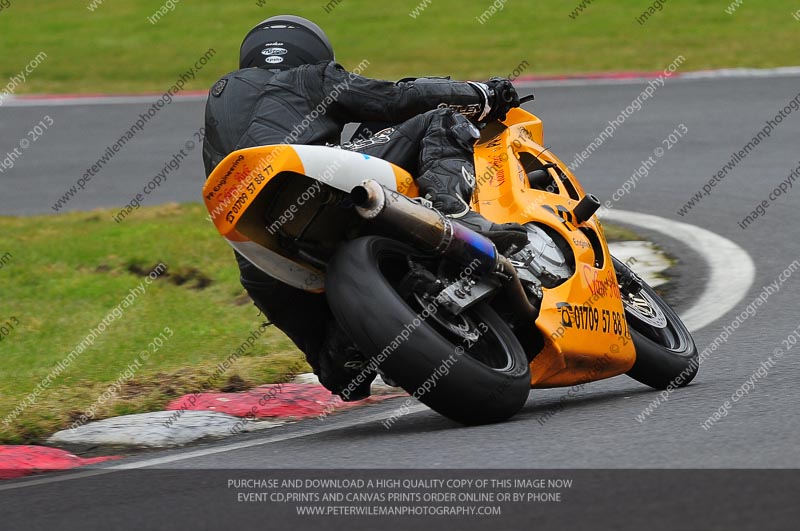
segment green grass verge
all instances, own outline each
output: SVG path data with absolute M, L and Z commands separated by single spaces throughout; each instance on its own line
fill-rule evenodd
M 0 217 L 0 250 L 11 252 L 0 272 L 0 290 L 3 302 L 0 323 L 19 321 L 0 342 L 0 443 L 34 442 L 80 418 L 114 382 L 122 377 L 120 388 L 97 409 L 96 418 L 162 409 L 168 401 L 182 394 L 202 390 L 204 381 L 214 375 L 217 364 L 226 360 L 263 320 L 239 284 L 236 264 L 229 248 L 206 219 L 201 205 L 169 205 L 142 209 L 121 224 L 111 222 L 111 211 L 19 218 Z M 233 366 L 211 382 L 213 389 L 234 390 L 285 379 L 289 373 L 308 370 L 302 356 L 284 335 L 270 327 Z M 81 352 L 44 392 L 7 427 L 3 420 L 112 310 L 145 279 L 142 274 L 160 262 L 168 265 L 168 274 L 157 279 L 111 322 L 93 344 Z M 160 348 L 148 344 L 167 327 L 174 333 Z M 134 368 L 133 379 L 124 378 L 128 367 Z M 139 355 L 146 350 L 151 355 L 144 363 Z
M 619 241 L 628 241 L 642 240 L 646 239 L 642 237 L 634 231 L 628 228 L 604 222 L 602 226 L 606 238 L 608 242 Z
M 216 233 L 200 205 L 167 205 L 141 208 L 120 224 L 111 222 L 112 210 L 34 217 L 0 217 L 0 289 L 3 299 L 0 325 L 9 322 L 13 325 L 0 342 L 0 443 L 35 443 L 57 430 L 65 428 L 95 407 L 94 419 L 163 409 L 168 401 L 187 393 L 205 390 L 204 384 L 263 321 L 238 282 L 238 271 L 230 249 Z M 237 357 L 233 366 L 211 382 L 211 389 L 232 391 L 284 380 L 293 373 L 309 371 L 302 355 L 282 333 L 270 327 L 247 352 Z M 40 395 L 6 426 L 2 422 L 90 333 L 132 291 L 138 292 L 131 306 L 124 306 L 92 344 L 77 354 Z M 144 294 L 137 291 L 146 274 L 161 262 L 169 267 L 166 273 L 145 287 Z M 605 226 L 608 239 L 635 238 L 632 232 L 612 226 Z M 158 350 L 152 342 L 167 326 L 173 333 Z M 97 400 L 110 389 L 105 399 Z
M 635 20 L 651 3 L 634 0 L 594 0 L 575 19 L 569 16 L 581 1 L 547 0 L 426 0 L 428 7 L 411 16 L 413 9 L 427 4 L 418 0 L 402 0 L 378 3 L 369 0 L 341 0 L 306 2 L 284 0 L 225 2 L 206 0 L 183 0 L 153 25 L 147 20 L 166 2 L 159 0 L 124 2 L 113 0 L 41 0 L 34 2 L 11 0 L 11 5 L 0 12 L 0 49 L 4 50 L 0 70 L 0 88 L 42 50 L 48 57 L 15 91 L 19 92 L 101 92 L 164 91 L 210 47 L 218 53 L 186 89 L 207 89 L 215 79 L 236 67 L 239 45 L 245 32 L 261 19 L 287 11 L 314 19 L 328 31 L 337 51 L 337 58 L 350 69 L 365 59 L 371 62 L 364 75 L 390 79 L 413 75 L 452 75 L 458 78 L 481 78 L 491 75 L 506 75 L 523 62 L 529 63 L 525 74 L 555 74 L 617 70 L 662 70 L 679 54 L 687 58 L 682 70 L 728 67 L 768 67 L 797 64 L 797 34 L 800 24 L 792 15 L 800 6 L 796 0 L 746 1 L 731 15 L 725 12 L 728 0 L 669 0 L 642 25 Z M 494 5 L 504 8 L 483 23 L 477 19 Z M 86 8 L 93 2 L 98 3 L 94 12 Z

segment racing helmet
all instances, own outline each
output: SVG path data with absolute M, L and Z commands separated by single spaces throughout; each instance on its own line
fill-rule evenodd
M 334 60 L 333 48 L 327 36 L 319 26 L 310 20 L 294 15 L 279 15 L 268 18 L 251 29 L 245 37 L 240 48 L 240 68 L 257 67 L 282 70 L 308 64 Z

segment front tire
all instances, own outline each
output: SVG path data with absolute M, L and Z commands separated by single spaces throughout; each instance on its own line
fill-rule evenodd
M 409 257 L 427 260 L 412 248 L 389 238 L 367 236 L 348 242 L 341 247 L 329 264 L 326 285 L 328 301 L 337 320 L 360 349 L 378 364 L 381 370 L 408 392 L 437 412 L 460 423 L 470 425 L 503 421 L 514 415 L 526 402 L 530 388 L 530 372 L 525 352 L 511 330 L 492 308 L 484 303 L 479 303 L 451 319 L 448 311 L 440 305 L 429 304 L 417 294 L 409 294 L 406 282 L 411 268 Z
M 699 366 L 697 348 L 690 333 L 678 315 L 652 288 L 639 278 L 622 262 L 612 257 L 614 266 L 620 285 L 620 291 L 631 336 L 636 352 L 636 361 L 627 374 L 639 382 L 657 389 L 665 389 L 669 387 L 682 387 L 688 385 L 697 374 Z

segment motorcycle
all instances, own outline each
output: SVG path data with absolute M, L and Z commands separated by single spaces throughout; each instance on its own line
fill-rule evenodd
M 472 208 L 494 222 L 518 222 L 526 228 L 529 244 L 501 255 L 490 240 L 442 215 L 421 197 L 412 175 L 389 162 L 355 152 L 326 146 L 272 145 L 239 150 L 228 155 L 210 175 L 203 189 L 205 204 L 217 229 L 231 246 L 266 273 L 290 285 L 311 292 L 325 292 L 335 319 L 370 361 L 356 380 L 376 370 L 437 412 L 467 426 L 510 419 L 526 403 L 531 389 L 573 386 L 624 374 L 656 389 L 686 386 L 698 372 L 697 349 L 687 328 L 660 296 L 627 266 L 611 256 L 597 212 L 598 198 L 586 193 L 570 169 L 544 146 L 542 120 L 522 108 L 513 108 L 503 121 L 485 125 L 475 147 L 476 188 Z

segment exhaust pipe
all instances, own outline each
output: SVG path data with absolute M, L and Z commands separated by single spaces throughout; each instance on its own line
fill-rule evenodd
M 374 180 L 367 180 L 352 190 L 350 196 L 359 215 L 368 220 L 373 220 L 402 240 L 426 251 L 444 256 L 466 267 L 470 267 L 479 274 L 498 273 L 508 279 L 502 291 L 510 304 L 516 320 L 526 325 L 526 329 L 532 329 L 539 313 L 539 308 L 532 306 L 512 264 L 506 257 L 498 253 L 493 243 L 487 238 L 446 217 L 436 210 L 426 207 L 395 191 L 386 188 Z M 479 265 L 475 268 L 476 260 Z
M 374 221 L 414 246 L 431 253 L 444 256 L 466 267 L 471 267 L 477 273 L 481 275 L 498 271 L 501 257 L 492 242 L 487 238 L 453 221 L 434 209 L 428 208 L 395 191 L 386 188 L 374 180 L 367 180 L 352 190 L 350 196 L 356 206 L 356 210 L 363 218 Z

